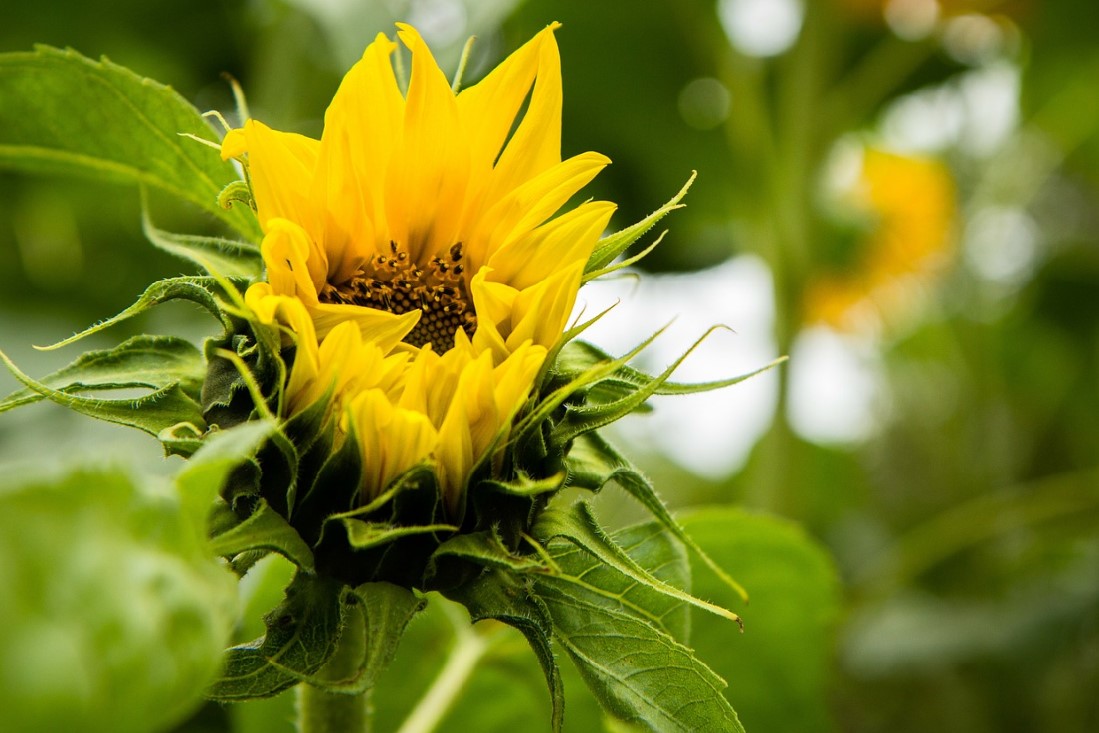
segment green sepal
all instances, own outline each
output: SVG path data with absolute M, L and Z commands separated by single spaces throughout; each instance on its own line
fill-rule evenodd
M 553 629 L 550 613 L 540 598 L 532 593 L 527 579 L 502 570 L 490 570 L 467 583 L 444 592 L 447 597 L 465 606 L 469 612 L 473 623 L 488 619 L 496 620 L 513 627 L 523 634 L 539 662 L 549 689 L 552 707 L 551 730 L 557 733 L 561 730 L 564 711 L 564 691 L 560 673 L 551 644 Z
M 308 678 L 308 683 L 329 692 L 358 695 L 372 688 L 392 660 L 409 623 L 426 605 L 426 600 L 405 588 L 387 582 L 374 582 L 361 585 L 351 590 L 349 600 L 356 601 L 348 606 L 338 650 L 333 657 L 317 674 Z
M 157 248 L 196 264 L 212 276 L 251 281 L 257 280 L 262 276 L 263 264 L 258 248 L 253 244 L 223 238 L 181 234 L 164 231 L 154 225 L 149 214 L 147 205 L 143 200 L 142 225 L 145 236 Z
M 477 485 L 479 491 L 489 491 L 519 497 L 533 497 L 557 491 L 563 487 L 566 477 L 564 472 L 552 475 L 545 478 L 535 478 L 528 475 L 524 471 L 519 471 L 514 479 L 507 481 L 492 479 L 480 481 Z
M 603 238 L 596 245 L 585 267 L 584 274 L 585 281 L 597 276 L 597 272 L 608 265 L 668 213 L 680 207 L 679 203 L 686 194 L 698 174 L 693 172 L 689 179 L 676 195 L 661 207 L 642 220 L 620 231 Z
M 233 471 L 250 460 L 257 450 L 276 428 L 275 422 L 267 420 L 256 420 L 229 430 L 212 433 L 204 443 L 201 449 L 193 455 L 177 476 L 176 483 L 182 495 L 188 497 L 186 506 L 198 517 L 209 518 L 209 513 L 218 493 L 228 481 Z
M 231 209 L 235 203 L 242 203 L 250 210 L 254 213 L 257 209 L 252 192 L 251 187 L 246 180 L 237 180 L 226 185 L 218 195 L 217 202 L 220 207 L 227 210 Z
M 163 429 L 156 435 L 157 439 L 163 446 L 167 454 L 172 455 L 189 456 L 202 447 L 206 432 L 197 425 L 187 422 L 181 422 Z
M 287 366 L 278 347 L 277 334 L 270 333 L 271 328 L 232 318 L 224 336 L 206 341 L 204 348 L 207 370 L 202 389 L 201 398 L 204 414 L 209 423 L 228 427 L 248 419 L 258 409 L 257 401 L 238 365 L 223 352 L 233 354 L 247 367 L 250 377 L 258 388 L 263 402 L 276 413 L 281 392 L 287 373 Z
M 509 551 L 495 530 L 485 530 L 480 532 L 460 534 L 445 541 L 437 548 L 431 559 L 427 574 L 429 578 L 436 573 L 439 561 L 448 557 L 469 561 L 486 568 L 493 568 L 521 573 L 549 570 L 544 562 L 535 555 L 519 555 Z
M 715 329 L 711 328 L 660 374 L 652 377 L 626 367 L 622 359 L 600 362 L 584 371 L 581 375 L 596 372 L 601 364 L 613 364 L 615 369 L 605 376 L 613 378 L 610 384 L 611 400 L 606 402 L 574 403 L 566 405 L 565 414 L 553 427 L 552 441 L 558 445 L 566 444 L 578 436 L 609 424 L 636 410 L 658 391 L 668 380 L 672 374 Z M 780 359 L 750 373 L 719 382 L 703 384 L 698 391 L 736 384 L 771 368 L 784 360 Z M 587 381 L 589 391 L 604 383 L 605 379 L 601 377 Z M 671 393 L 684 393 L 684 385 L 676 385 L 676 391 Z M 639 383 L 630 389 L 631 379 L 637 379 Z
M 613 357 L 592 344 L 581 341 L 573 341 L 563 348 L 555 368 L 562 374 L 579 374 L 602 363 L 614 361 Z M 780 357 L 761 368 L 743 375 L 719 380 L 695 383 L 680 383 L 667 380 L 661 381 L 653 391 L 653 395 L 684 395 L 700 393 L 735 385 L 787 361 L 787 357 Z M 611 375 L 594 385 L 610 394 L 621 396 L 646 386 L 658 378 L 624 364 Z
M 170 336 L 139 335 L 131 338 L 111 349 L 85 352 L 69 365 L 40 379 L 39 383 L 57 391 L 71 394 L 96 390 L 109 390 L 135 388 L 159 389 L 175 384 L 192 399 L 198 400 L 205 367 L 201 354 L 196 347 L 186 340 Z M 0 402 L 0 412 L 47 398 L 42 393 L 29 388 L 15 392 Z
M 108 180 L 153 186 L 192 204 L 223 221 L 246 239 L 258 242 L 262 235 L 256 216 L 248 209 L 226 210 L 216 203 L 219 192 L 238 177 L 235 168 L 207 146 L 218 147 L 212 129 L 199 112 L 173 89 L 106 60 L 94 61 L 72 50 L 62 50 L 40 45 L 35 51 L 0 54 L 0 166 L 38 173 L 59 173 L 91 176 L 99 181 Z M 189 135 L 205 141 L 207 145 L 193 141 Z
M 230 529 L 212 537 L 211 543 L 213 551 L 219 555 L 229 558 L 246 551 L 259 550 L 273 551 L 282 555 L 306 572 L 313 572 L 315 568 L 312 551 L 302 539 L 296 530 L 265 501 L 261 499 L 250 516 Z
M 215 295 L 220 290 L 220 286 L 214 278 L 189 276 L 164 279 L 153 283 L 142 294 L 135 303 L 116 315 L 92 326 L 74 335 L 47 347 L 42 347 L 42 350 L 54 350 L 73 343 L 142 313 L 162 303 L 174 300 L 187 300 L 195 303 L 211 313 L 223 326 L 227 332 L 231 330 L 232 325 Z
M 223 676 L 208 691 L 208 697 L 221 701 L 235 701 L 272 696 L 318 673 L 337 651 L 348 605 L 359 601 L 348 600 L 349 590 L 338 581 L 298 571 L 287 590 L 285 600 L 265 618 L 266 634 L 258 640 L 227 649 Z
M 184 422 L 204 430 L 205 426 L 198 403 L 182 389 L 178 383 L 172 383 L 136 398 L 108 400 L 88 397 L 52 388 L 31 378 L 19 370 L 7 356 L 0 351 L 0 358 L 15 377 L 29 389 L 62 406 L 92 417 L 106 421 L 137 428 L 155 437 L 165 430 Z M 174 444 L 165 444 L 166 450 L 171 450 Z
M 457 532 L 459 528 L 453 525 L 441 524 L 405 526 L 397 526 L 386 523 L 368 522 L 352 518 L 342 518 L 340 521 L 345 531 L 348 544 L 356 550 L 367 550 L 390 544 L 400 539 L 417 535 Z

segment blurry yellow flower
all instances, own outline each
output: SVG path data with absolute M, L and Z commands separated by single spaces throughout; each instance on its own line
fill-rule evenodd
M 455 94 L 416 30 L 400 23 L 398 36 L 412 53 L 408 94 L 401 94 L 390 59 L 398 45 L 380 34 L 344 79 L 327 112 L 321 140 L 273 130 L 254 119 L 225 136 L 222 157 L 245 157 L 264 238 L 262 246 L 268 281 L 251 285 L 245 300 L 261 321 L 282 324 L 294 333 L 297 350 L 287 385 L 285 410 L 289 415 L 326 398 L 340 417 L 340 436 L 354 435 L 361 445 L 365 466 L 364 497 L 376 496 L 393 478 L 422 460 L 434 460 L 447 501 L 455 508 L 471 469 L 489 454 L 529 396 L 547 353 L 559 340 L 573 306 L 585 264 L 616 207 L 608 202 L 590 201 L 552 219 L 555 213 L 610 161 L 597 152 L 560 160 L 561 94 L 560 62 L 551 24 L 477 84 Z
M 848 204 L 871 219 L 871 228 L 859 246 L 861 252 L 851 272 L 822 275 L 810 284 L 806 297 L 806 317 L 811 322 L 824 322 L 839 328 L 849 328 L 869 314 L 880 318 L 899 306 L 909 293 L 908 286 L 926 279 L 952 253 L 956 212 L 954 183 L 948 168 L 941 162 L 931 158 L 901 155 L 871 148 L 864 151 L 858 182 L 848 194 Z

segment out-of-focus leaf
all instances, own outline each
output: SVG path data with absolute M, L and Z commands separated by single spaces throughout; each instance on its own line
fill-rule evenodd
M 156 485 L 139 486 L 122 471 L 79 471 L 60 479 L 14 485 L 8 477 L 0 488 L 0 572 L 5 588 L 0 595 L 0 702 L 4 729 L 30 733 L 70 730 L 119 733 L 165 730 L 181 720 L 200 703 L 204 689 L 215 676 L 234 621 L 235 590 L 232 576 L 217 564 L 204 545 L 204 512 L 197 516 L 186 508 L 187 499 Z
M 787 730 L 826 731 L 832 727 L 826 699 L 832 626 L 837 617 L 839 600 L 836 573 L 826 552 L 795 525 L 787 521 L 728 508 L 698 511 L 681 519 L 685 529 L 719 565 L 733 568 L 751 594 L 751 604 L 743 612 L 746 632 L 742 635 L 704 613 L 693 614 L 692 642 L 702 658 L 731 684 L 726 693 L 749 731 Z M 733 602 L 733 593 L 703 567 L 695 568 L 693 592 L 719 602 Z
M 211 139 L 214 133 L 194 108 L 169 87 L 144 78 L 105 59 L 97 63 L 73 51 L 40 46 L 34 51 L 0 55 L 0 166 L 35 172 L 77 174 L 153 186 L 194 204 L 222 220 L 250 242 L 260 240 L 259 226 L 252 212 L 238 207 L 225 210 L 217 204 L 218 194 L 238 176 L 230 163 L 222 161 L 216 151 L 182 135 Z
M 146 236 L 153 245 L 176 256 L 186 259 L 200 266 L 210 275 L 249 280 L 258 279 L 262 273 L 263 265 L 259 250 L 253 244 L 221 238 L 173 233 L 158 229 L 152 222 L 146 209 L 143 218 L 143 229 Z

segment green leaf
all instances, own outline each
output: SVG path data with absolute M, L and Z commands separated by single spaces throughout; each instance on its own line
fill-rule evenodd
M 564 711 L 564 692 L 560 673 L 551 646 L 552 622 L 547 608 L 538 597 L 530 593 L 527 587 L 505 571 L 493 570 L 458 588 L 447 592 L 448 597 L 463 604 L 469 612 L 472 622 L 491 619 L 505 623 L 521 632 L 533 651 L 541 667 L 550 692 L 552 709 L 551 728 L 556 732 L 561 730 Z
M 158 248 L 199 265 L 210 275 L 247 280 L 257 280 L 262 276 L 263 262 L 259 251 L 253 244 L 221 238 L 172 233 L 154 227 L 146 207 L 143 211 L 143 231 L 151 243 Z
M 189 300 L 204 308 L 220 321 L 227 331 L 231 330 L 231 324 L 213 293 L 219 286 L 213 278 L 203 277 L 178 277 L 158 281 L 149 286 L 135 303 L 118 314 L 68 338 L 42 349 L 53 350 L 68 345 L 137 315 L 157 305 L 174 300 Z
M 225 186 L 239 178 L 232 164 L 221 160 L 218 152 L 184 135 L 192 135 L 215 143 L 213 131 L 197 111 L 173 89 L 140 76 L 105 59 L 96 62 L 73 51 L 39 46 L 34 52 L 0 54 L 0 166 L 33 172 L 75 174 L 122 182 L 133 182 L 155 187 L 194 204 L 227 224 L 249 241 L 259 241 L 261 234 L 254 214 L 242 206 L 227 210 L 218 205 L 218 196 Z
M 34 380 L 19 370 L 6 355 L 0 352 L 0 358 L 15 377 L 27 387 L 56 403 L 80 413 L 106 421 L 137 428 L 155 436 L 181 423 L 189 423 L 199 429 L 205 428 L 200 405 L 191 397 L 176 382 L 137 398 L 111 400 L 86 397 L 55 389 Z
M 426 601 L 408 589 L 385 582 L 374 582 L 361 585 L 352 590 L 352 595 L 358 602 L 349 607 L 344 631 L 337 654 L 310 682 L 314 685 L 330 691 L 348 694 L 361 694 L 367 690 L 372 689 L 393 658 L 409 622 L 426 606 Z
M 205 369 L 205 363 L 199 350 L 190 342 L 176 337 L 143 335 L 131 338 L 112 349 L 86 352 L 69 365 L 39 380 L 41 384 L 62 392 L 73 393 L 97 390 L 140 388 L 160 389 L 177 383 L 186 394 L 198 398 Z M 0 412 L 45 399 L 44 395 L 31 389 L 23 389 L 0 401 Z
M 839 613 L 840 589 L 833 563 L 825 550 L 794 523 L 775 517 L 755 515 L 734 508 L 713 508 L 690 513 L 682 518 L 683 527 L 717 563 L 734 568 L 752 594 L 752 604 L 743 611 L 747 630 L 743 635 L 732 633 L 726 624 L 712 621 L 706 614 L 694 614 L 692 639 L 701 656 L 720 674 L 733 683 L 726 693 L 749 730 L 827 731 L 834 728 L 827 697 L 833 681 L 831 674 L 832 634 Z M 694 592 L 718 602 L 734 601 L 734 594 L 717 578 L 700 567 L 694 573 Z
M 649 621 L 642 619 L 602 593 L 586 589 L 561 577 L 548 576 L 536 580 L 535 587 L 553 622 L 555 639 L 567 652 L 587 684 L 607 710 L 619 718 L 653 731 L 743 731 L 735 712 L 721 693 L 726 684 L 691 651 Z
M 562 374 L 579 374 L 600 364 L 615 361 L 613 357 L 592 344 L 581 341 L 572 341 L 563 348 L 555 367 Z M 787 357 L 781 357 L 761 368 L 749 373 L 725 379 L 696 383 L 680 383 L 669 381 L 664 381 L 657 385 L 653 395 L 679 395 L 692 394 L 710 391 L 737 384 L 787 361 Z M 651 383 L 657 378 L 623 364 L 610 376 L 600 381 L 598 385 L 620 394 L 632 392 Z
M 230 701 L 271 696 L 318 672 L 336 652 L 343 626 L 347 603 L 347 589 L 336 581 L 298 572 L 287 591 L 285 601 L 265 618 L 267 630 L 265 636 L 250 643 L 233 647 L 226 651 L 225 672 L 207 693 L 212 699 Z
M 590 555 L 602 565 L 637 584 L 676 600 L 687 603 L 740 624 L 740 617 L 731 611 L 695 597 L 683 590 L 658 579 L 642 567 L 609 537 L 601 528 L 585 502 L 578 502 L 565 509 L 547 509 L 541 513 L 532 530 L 535 537 L 543 543 L 559 538 L 569 542 Z M 566 573 L 558 579 L 581 581 L 579 577 Z M 609 590 L 593 587 L 588 590 Z M 657 618 L 650 616 L 651 621 L 659 622 Z
M 216 677 L 224 645 L 229 641 L 235 618 L 235 579 L 205 550 L 204 514 L 196 518 L 185 506 L 188 500 L 160 482 L 145 479 L 139 484 L 123 471 L 104 469 L 74 472 L 64 477 L 16 482 L 9 471 L 0 476 L 0 574 L 4 585 L 0 600 L 0 700 L 4 731 L 83 731 L 87 733 L 146 733 L 172 729 L 200 705 L 204 689 Z
M 395 654 L 399 641 L 412 618 L 425 607 L 426 601 L 409 590 L 389 583 L 378 582 L 360 585 L 352 591 L 361 601 L 367 626 L 367 636 L 368 651 L 365 668 L 367 672 L 366 682 L 372 687 L 377 678 L 389 664 Z
M 595 491 L 613 480 L 646 508 L 655 518 L 681 541 L 716 575 L 746 603 L 748 595 L 742 584 L 733 578 L 700 548 L 691 536 L 683 530 L 672 516 L 649 480 L 622 456 L 598 433 L 592 432 L 578 437 L 574 442 L 568 458 L 573 485 Z
M 313 553 L 295 529 L 265 501 L 261 500 L 251 515 L 241 523 L 212 539 L 212 548 L 219 556 L 230 557 L 251 550 L 265 550 L 279 553 L 307 572 L 313 572 L 314 566 Z
M 680 207 L 679 203 L 686 194 L 697 175 L 693 173 L 687 182 L 671 200 L 642 220 L 620 231 L 603 238 L 598 242 L 585 267 L 584 275 L 586 280 L 597 275 L 595 273 L 608 265 L 668 213 Z

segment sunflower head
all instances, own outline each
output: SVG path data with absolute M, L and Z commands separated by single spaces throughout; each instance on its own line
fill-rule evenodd
M 322 551 L 339 556 L 349 547 L 361 557 L 402 544 L 401 557 L 426 557 L 447 533 L 511 526 L 511 544 L 515 546 L 543 499 L 539 490 L 517 497 L 500 488 L 517 482 L 546 486 L 563 481 L 561 447 L 537 449 L 529 461 L 517 447 L 535 427 L 520 436 L 512 429 L 538 400 L 590 258 L 616 206 L 591 200 L 562 213 L 565 204 L 610 161 L 596 152 L 562 160 L 560 151 L 562 86 L 554 23 L 543 30 L 479 82 L 456 93 L 414 28 L 400 24 L 397 35 L 412 56 L 407 91 L 403 93 L 392 64 L 397 43 L 380 34 L 345 77 L 328 109 L 320 140 L 273 129 L 255 119 L 228 133 L 222 144 L 222 157 L 239 159 L 245 167 L 261 229 L 266 278 L 249 286 L 245 296 L 251 330 L 263 332 L 285 366 L 264 388 L 298 455 L 287 460 L 285 446 L 270 445 L 262 459 L 261 495 Z M 387 576 L 377 562 L 338 562 L 333 565 L 371 568 L 367 574 Z M 406 534 L 375 537 L 382 527 L 404 527 Z

